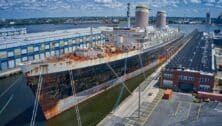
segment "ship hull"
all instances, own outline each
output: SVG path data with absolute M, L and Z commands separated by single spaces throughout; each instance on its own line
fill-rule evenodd
M 68 109 L 81 102 L 103 91 L 108 88 L 114 86 L 123 80 L 126 80 L 136 76 L 147 70 L 156 66 L 164 62 L 168 58 L 175 53 L 175 51 L 182 45 L 182 41 L 183 35 L 177 39 L 161 47 L 153 49 L 145 50 L 141 54 L 111 62 L 108 63 L 116 73 L 117 73 L 118 77 L 112 72 L 106 63 L 101 64 L 83 68 L 79 69 L 72 70 L 77 96 L 81 99 L 77 99 L 73 96 L 71 84 L 70 85 L 69 71 L 66 71 L 42 75 L 43 77 L 42 89 L 41 90 L 39 102 L 46 118 L 49 119 Z M 37 90 L 39 76 L 29 76 L 27 83 L 31 88 L 34 94 Z M 125 69 L 125 62 L 126 64 L 126 72 Z

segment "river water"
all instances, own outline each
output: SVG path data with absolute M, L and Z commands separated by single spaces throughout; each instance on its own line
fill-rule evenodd
M 16 82 L 16 77 L 13 77 L 2 80 L 0 80 L 0 126 L 3 125 L 13 126 L 13 125 L 17 126 L 18 125 L 29 125 L 31 118 L 34 100 L 34 97 L 31 91 L 28 86 L 25 85 L 26 81 L 24 77 L 23 76 L 18 80 Z M 80 28 L 84 28 L 92 26 L 86 24 L 82 25 L 62 24 L 55 25 L 53 24 L 42 24 L 40 25 L 24 25 L 14 26 L 17 28 L 27 28 L 28 33 L 59 30 L 65 29 Z M 216 25 L 209 26 L 201 24 L 196 24 L 190 25 L 184 24 L 180 25 L 176 24 L 171 24 L 170 27 L 180 28 L 182 30 L 187 33 L 189 33 L 195 29 L 206 32 L 212 31 L 218 29 L 222 30 L 222 26 L 214 26 Z M 65 120 L 64 126 L 67 126 L 71 124 L 72 120 L 66 120 L 69 119 L 73 119 L 69 117 L 73 114 L 69 114 L 65 115 L 63 114 L 58 116 L 57 116 L 56 120 L 51 120 L 47 124 L 51 126 L 50 124 L 56 124 L 53 122 L 57 122 L 57 120 Z M 37 116 L 37 125 L 46 125 L 46 122 L 43 117 L 42 113 L 39 108 L 39 110 Z M 103 26 L 105 25 L 98 24 L 94 24 L 93 27 Z M 125 24 L 121 24 L 122 27 Z M 12 85 L 11 87 L 7 85 Z M 15 113 L 20 113 L 22 114 L 17 114 Z M 8 90 L 6 93 L 4 92 Z M 67 113 L 71 113 L 73 112 L 69 112 Z

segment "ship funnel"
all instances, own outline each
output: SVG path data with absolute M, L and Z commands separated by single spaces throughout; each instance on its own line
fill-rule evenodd
M 146 28 L 148 26 L 149 16 L 149 9 L 147 5 L 138 5 L 137 4 L 136 9 L 135 19 L 136 17 L 135 21 L 136 19 L 135 27 Z
M 166 12 L 164 11 L 158 11 L 157 14 L 156 19 L 157 17 L 156 27 L 159 28 L 164 28 L 166 25 Z

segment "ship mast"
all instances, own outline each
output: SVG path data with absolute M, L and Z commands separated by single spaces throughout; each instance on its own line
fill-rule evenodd
M 130 15 L 130 3 L 128 3 L 127 6 L 127 16 L 128 28 L 132 27 L 131 26 Z
M 72 88 L 72 92 L 75 97 L 76 95 L 76 90 L 74 81 L 73 77 L 73 73 L 71 69 L 69 72 L 71 86 Z M 78 122 L 78 126 L 82 126 L 80 114 L 78 106 L 78 104 L 75 105 L 76 117 Z

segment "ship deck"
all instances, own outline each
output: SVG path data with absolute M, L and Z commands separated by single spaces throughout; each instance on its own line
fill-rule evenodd
M 116 61 L 123 59 L 127 57 L 132 57 L 142 53 L 149 52 L 156 49 L 163 47 L 169 44 L 182 38 L 184 36 L 181 36 L 170 41 L 166 42 L 159 43 L 155 45 L 153 45 L 145 49 L 137 49 L 124 52 L 113 52 L 111 53 L 105 52 L 104 55 L 105 53 L 104 57 L 100 57 L 92 59 L 91 58 L 87 58 L 79 57 L 73 54 L 69 54 L 58 58 L 53 58 L 42 61 L 34 62 L 25 64 L 22 69 L 22 70 L 25 74 L 26 72 L 28 76 L 37 76 L 41 74 L 47 74 L 71 70 L 84 68 L 97 65 L 111 62 Z M 45 70 L 41 71 L 40 71 L 42 66 L 46 66 Z

